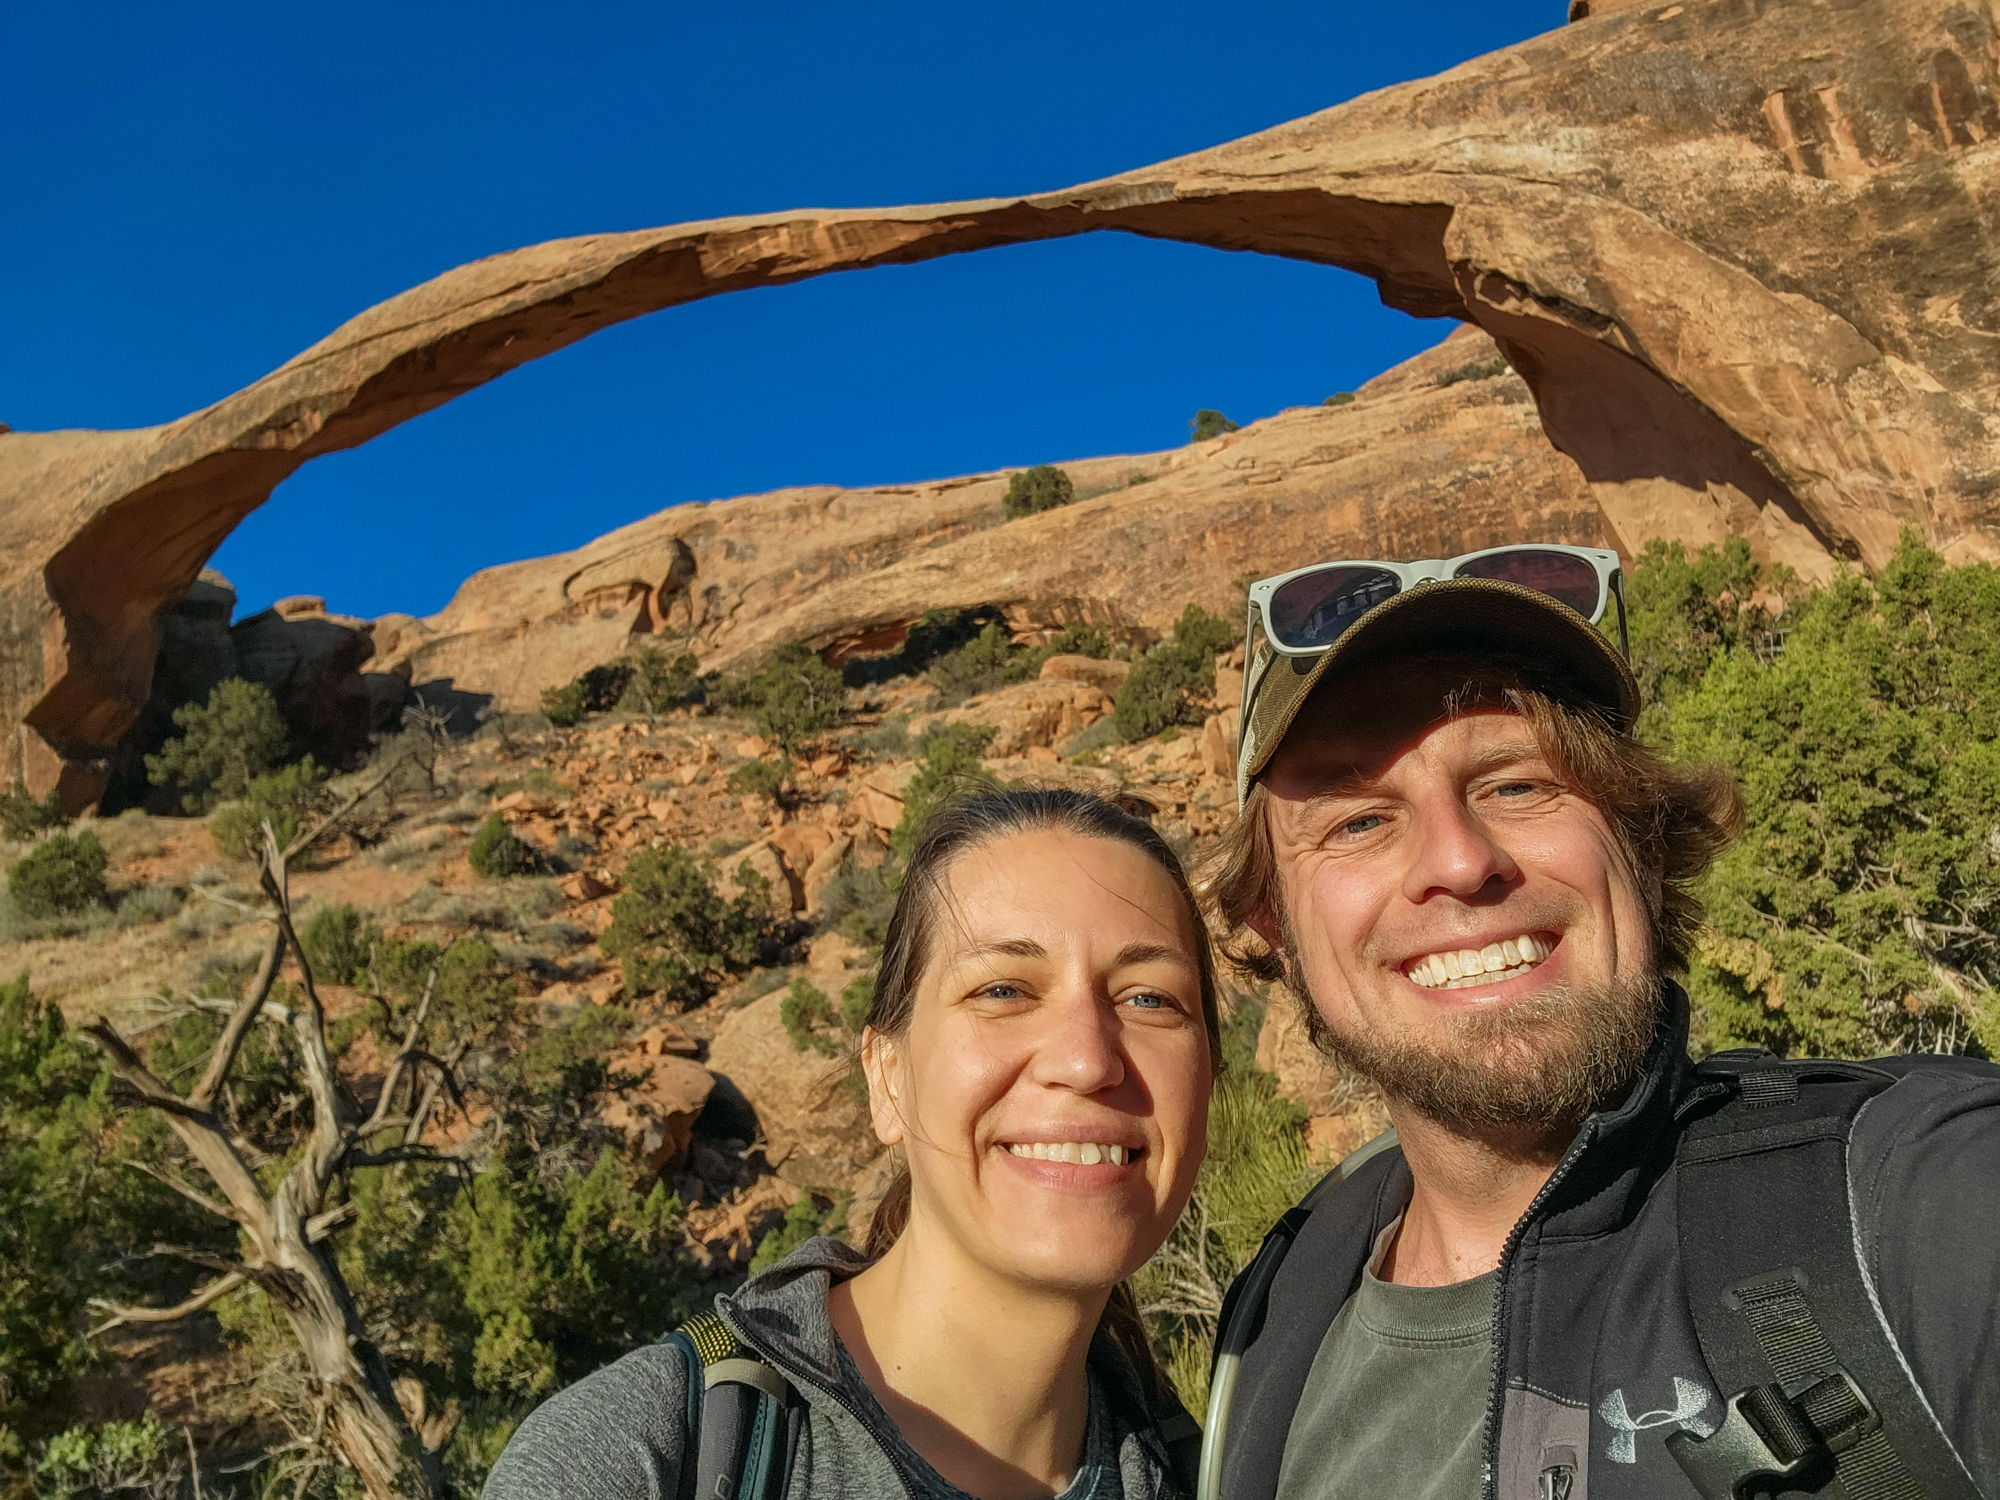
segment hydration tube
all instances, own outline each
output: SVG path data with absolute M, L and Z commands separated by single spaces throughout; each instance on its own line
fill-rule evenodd
M 1268 1232 L 1255 1257 L 1229 1290 L 1220 1315 L 1197 1479 L 1196 1500 L 1220 1500 L 1222 1461 L 1230 1414 L 1243 1354 L 1261 1326 L 1270 1288 L 1296 1237 L 1322 1197 L 1376 1155 L 1398 1143 L 1394 1129 L 1381 1134 L 1345 1158 Z

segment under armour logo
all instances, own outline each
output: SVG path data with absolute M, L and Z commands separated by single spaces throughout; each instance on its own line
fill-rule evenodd
M 1642 1431 L 1671 1424 L 1704 1439 L 1715 1431 L 1715 1424 L 1703 1420 L 1701 1415 L 1714 1399 L 1709 1391 L 1699 1382 L 1676 1376 L 1673 1380 L 1675 1399 L 1674 1408 L 1646 1411 L 1635 1417 L 1630 1414 L 1623 1389 L 1616 1389 L 1599 1405 L 1598 1414 L 1614 1429 L 1607 1455 L 1612 1462 L 1631 1465 L 1637 1461 L 1637 1435 Z

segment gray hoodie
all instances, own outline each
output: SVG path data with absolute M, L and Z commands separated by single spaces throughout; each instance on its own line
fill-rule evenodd
M 807 1406 L 807 1418 L 785 1492 L 789 1500 L 965 1499 L 905 1441 L 851 1362 L 827 1315 L 827 1293 L 833 1282 L 863 1270 L 867 1259 L 841 1242 L 818 1238 L 748 1282 L 736 1295 L 716 1298 L 716 1310 L 736 1334 L 788 1379 Z M 655 1345 L 636 1351 L 558 1393 L 526 1418 L 490 1474 L 483 1495 L 489 1500 L 671 1500 L 679 1494 L 683 1455 L 691 1449 L 686 1420 L 686 1364 L 678 1347 Z M 1167 1444 L 1191 1435 L 1195 1426 L 1172 1396 L 1148 1398 L 1132 1366 L 1109 1340 L 1100 1335 L 1089 1354 L 1091 1406 L 1083 1465 L 1061 1500 L 1178 1500 L 1187 1492 L 1174 1475 Z

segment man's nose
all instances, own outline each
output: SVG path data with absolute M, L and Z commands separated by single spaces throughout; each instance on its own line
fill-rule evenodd
M 1118 1085 L 1126 1076 L 1120 1034 L 1114 1010 L 1104 997 L 1088 992 L 1068 994 L 1044 1009 L 1048 1024 L 1039 1038 L 1032 1072 L 1036 1082 L 1090 1095 Z
M 1466 899 L 1476 895 L 1492 882 L 1511 883 L 1519 874 L 1517 863 L 1483 823 L 1456 794 L 1441 794 L 1420 804 L 1413 829 L 1404 892 L 1407 899 L 1418 903 L 1439 892 Z

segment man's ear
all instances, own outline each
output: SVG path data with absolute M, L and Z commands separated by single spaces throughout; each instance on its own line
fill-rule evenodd
M 901 1143 L 906 1134 L 901 1105 L 904 1075 L 900 1050 L 892 1040 L 870 1026 L 864 1030 L 861 1046 L 861 1062 L 868 1089 L 871 1122 L 879 1141 L 886 1147 Z

